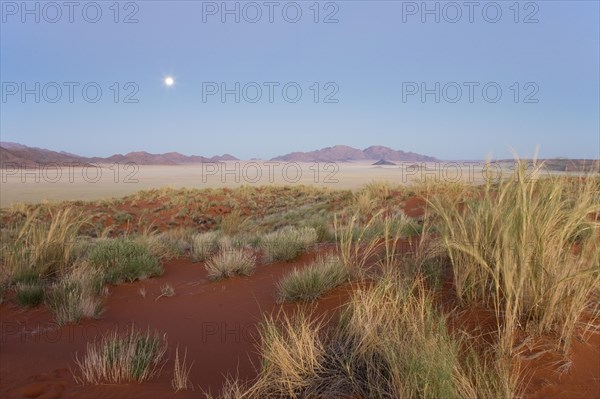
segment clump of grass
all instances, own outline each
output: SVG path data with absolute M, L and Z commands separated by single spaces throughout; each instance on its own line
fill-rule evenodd
M 466 303 L 486 304 L 496 311 L 501 351 L 508 355 L 512 352 L 515 331 L 520 325 L 539 334 L 554 332 L 558 335 L 561 349 L 568 348 L 580 317 L 588 306 L 598 306 L 598 298 L 594 299 L 594 292 L 600 284 L 600 254 L 598 238 L 599 222 L 591 217 L 600 213 L 600 204 L 596 197 L 600 187 L 598 179 L 590 176 L 576 179 L 565 177 L 539 178 L 541 165 L 528 172 L 526 164 L 519 162 L 513 176 L 498 183 L 488 182 L 475 198 L 461 198 L 451 201 L 435 197 L 429 201 L 433 209 L 453 267 L 454 285 L 458 296 Z
M 172 388 L 177 392 L 181 390 L 194 390 L 193 384 L 191 382 L 189 376 L 193 363 L 188 365 L 187 362 L 187 347 L 184 353 L 183 358 L 180 359 L 179 354 L 179 347 L 176 347 L 176 353 L 174 363 L 174 368 L 173 377 L 171 381 Z
M 450 264 L 446 248 L 443 242 L 440 238 L 424 232 L 421 236 L 410 252 L 402 256 L 402 263 L 407 266 L 409 273 L 414 276 L 422 276 L 430 288 L 436 290 L 441 288 L 443 284 L 444 276 Z
M 448 333 L 444 317 L 434 308 L 432 299 L 425 291 L 422 284 L 418 282 L 410 284 L 387 277 L 381 280 L 374 288 L 356 291 L 347 309 L 343 314 L 332 344 L 338 347 L 332 362 L 339 368 L 349 361 L 351 363 L 346 370 L 349 387 L 345 389 L 362 397 L 410 397 L 433 398 L 462 398 L 456 382 L 461 373 L 459 358 L 459 342 Z
M 370 227 L 379 220 L 381 213 L 377 213 L 364 224 L 360 223 L 360 217 L 356 213 L 348 222 L 343 223 L 335 215 L 334 222 L 335 234 L 339 255 L 342 262 L 346 268 L 354 273 L 361 275 L 365 273 L 367 264 L 371 261 L 374 255 L 381 249 L 382 241 L 386 242 L 391 238 L 388 235 L 380 237 L 369 236 Z M 389 234 L 389 229 L 384 229 L 385 234 Z
M 145 246 L 152 255 L 162 260 L 168 260 L 180 256 L 184 253 L 185 249 L 189 245 L 181 235 L 184 234 L 177 231 L 168 231 L 160 233 L 146 231 L 141 235 L 135 238 L 135 241 Z
M 205 396 L 205 399 L 249 399 L 254 398 L 258 399 L 256 395 L 253 394 L 254 388 L 252 388 L 248 382 L 240 380 L 240 379 L 234 376 L 227 376 L 218 396 L 214 396 L 209 392 L 203 392 Z
M 509 373 L 497 363 L 486 363 L 470 350 L 462 335 L 455 335 L 449 331 L 445 317 L 434 305 L 433 297 L 420 279 L 410 282 L 398 279 L 397 274 L 387 273 L 373 286 L 355 291 L 337 324 L 333 325 L 311 315 L 301 312 L 276 318 L 269 316 L 260 328 L 261 366 L 258 377 L 251 385 L 237 380 L 227 382 L 223 397 L 270 398 L 337 397 L 450 399 L 512 397 L 517 393 L 514 375 Z M 468 360 L 460 359 L 464 351 L 468 351 Z
M 304 221 L 303 225 L 314 228 L 317 234 L 317 242 L 331 242 L 335 241 L 335 235 L 332 224 L 331 219 L 332 219 L 330 214 L 320 214 L 312 217 Z
M 206 233 L 197 234 L 192 237 L 191 254 L 192 259 L 194 262 L 198 262 L 207 260 L 213 254 L 218 251 L 219 247 L 220 235 L 216 232 L 211 231 Z
M 161 275 L 163 271 L 158 259 L 150 253 L 146 246 L 138 242 L 127 239 L 109 239 L 98 242 L 91 250 L 88 257 L 90 265 L 103 271 L 107 283 L 114 284 L 123 281 L 133 281 Z
M 44 287 L 41 282 L 34 282 L 30 283 L 19 283 L 15 285 L 16 297 L 17 302 L 20 306 L 27 307 L 34 307 L 41 303 L 44 297 Z
M 242 231 L 248 222 L 248 218 L 244 218 L 240 210 L 236 209 L 231 212 L 227 215 L 222 218 L 219 224 L 220 230 L 225 234 L 231 236 L 237 234 Z
M 254 273 L 256 266 L 256 257 L 249 250 L 230 248 L 222 250 L 207 261 L 205 265 L 208 275 L 211 280 L 219 280 L 219 279 L 232 277 L 238 275 L 243 275 L 248 276 Z
M 364 232 L 363 238 L 367 239 L 376 238 L 383 238 L 385 234 L 399 238 L 405 238 L 418 235 L 422 232 L 422 228 L 414 218 L 408 216 L 403 212 L 401 211 L 395 214 L 383 217 L 379 213 L 377 216 Z M 358 238 L 362 232 L 359 226 L 355 232 Z
M 307 315 L 300 313 L 289 317 L 285 316 L 279 321 L 270 316 L 263 322 L 260 328 L 261 356 L 261 366 L 258 381 L 248 392 L 248 397 L 259 398 L 291 398 L 314 397 L 311 391 L 320 375 L 324 373 L 324 365 L 326 357 L 326 347 L 319 334 L 322 329 L 322 321 L 312 319 Z
M 348 270 L 337 256 L 330 255 L 326 257 L 321 257 L 307 267 L 300 269 L 296 269 L 281 280 L 278 284 L 276 298 L 278 302 L 290 301 L 314 301 L 329 291 L 347 281 L 350 276 Z
M 86 223 L 86 218 L 72 208 L 61 209 L 55 212 L 49 211 L 49 215 L 42 215 L 41 207 L 33 211 L 29 211 L 16 236 L 7 243 L 3 242 L 1 258 L 4 265 L 8 271 L 9 275 L 13 275 L 17 281 L 21 275 L 34 275 L 40 278 L 64 273 L 74 259 L 74 247 L 79 229 Z
M 286 227 L 265 235 L 262 241 L 261 246 L 265 253 L 269 261 L 291 261 L 298 257 L 301 253 L 309 248 L 317 242 L 317 233 L 315 229 L 311 227 L 304 227 L 298 228 L 291 226 Z
M 102 300 L 100 294 L 102 287 L 102 276 L 100 272 L 91 268 L 88 264 L 83 264 L 76 267 L 50 287 L 46 299 L 46 303 L 53 314 L 57 323 L 61 325 L 69 323 L 76 322 L 85 317 L 96 317 L 102 312 Z
M 142 382 L 155 376 L 158 372 L 167 348 L 166 334 L 161 336 L 158 332 L 141 332 L 132 328 L 130 332 L 122 335 L 115 331 L 105 336 L 99 341 L 88 343 L 86 353 L 83 359 L 76 358 L 76 365 L 80 368 L 81 376 L 77 379 L 82 383 L 98 384 L 103 383 Z

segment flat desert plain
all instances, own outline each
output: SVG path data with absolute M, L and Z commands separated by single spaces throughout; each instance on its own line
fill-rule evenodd
M 164 165 L 128 165 L 118 164 L 83 167 L 41 167 L 37 169 L 0 170 L 2 186 L 0 194 L 0 208 L 16 203 L 38 203 L 46 201 L 81 200 L 95 200 L 126 196 L 141 190 L 166 187 L 177 188 L 232 188 L 244 185 L 312 185 L 334 189 L 357 189 L 372 181 L 385 182 L 394 185 L 410 185 L 416 181 L 431 180 L 438 182 L 457 182 L 482 183 L 489 175 L 491 179 L 509 172 L 507 168 L 494 168 L 488 172 L 484 172 L 484 163 L 475 161 L 461 162 L 411 163 L 377 166 L 369 162 L 331 162 L 315 163 L 260 161 L 232 161 L 216 164 Z

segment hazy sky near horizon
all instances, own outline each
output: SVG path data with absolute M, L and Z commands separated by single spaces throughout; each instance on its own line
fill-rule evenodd
M 138 150 L 205 155 L 230 153 L 241 158 L 267 158 L 293 151 L 306 151 L 342 143 L 360 148 L 376 144 L 446 159 L 480 159 L 490 156 L 508 158 L 512 147 L 522 156 L 530 156 L 538 145 L 540 157 L 600 158 L 600 10 L 598 1 L 478 2 L 429 2 L 383 1 L 213 2 L 189 1 L 77 2 L 71 10 L 60 1 L 49 7 L 45 2 L 2 1 L 0 45 L 1 90 L 0 139 L 88 156 L 104 156 Z M 163 81 L 169 75 L 176 83 L 170 88 Z

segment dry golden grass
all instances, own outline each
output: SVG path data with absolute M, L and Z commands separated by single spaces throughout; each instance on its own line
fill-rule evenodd
M 14 239 L 2 243 L 2 266 L 10 276 L 12 280 L 19 280 L 25 276 L 35 275 L 41 278 L 64 274 L 74 259 L 78 230 L 88 221 L 81 213 L 69 208 L 49 212 L 48 221 L 45 221 L 41 214 L 41 207 L 33 211 L 29 211 L 25 220 Z
M 85 317 L 98 317 L 102 310 L 103 301 L 101 297 L 102 285 L 102 275 L 100 271 L 92 268 L 85 262 L 81 262 L 76 265 L 66 274 L 50 287 L 46 296 L 46 303 L 54 315 L 57 323 L 61 325 L 69 323 L 76 322 Z
M 285 226 L 285 227 L 265 235 L 262 240 L 261 247 L 269 261 L 291 261 L 298 257 L 302 251 L 306 251 L 317 242 L 317 233 L 315 229 L 311 227 L 302 227 L 298 228 L 293 226 Z
M 471 350 L 464 335 L 449 333 L 445 316 L 434 306 L 433 298 L 420 279 L 411 281 L 399 279 L 398 274 L 386 273 L 373 287 L 356 290 L 337 323 L 332 325 L 310 313 L 300 312 L 291 316 L 267 317 L 260 330 L 260 343 L 261 365 L 257 379 L 250 383 L 229 379 L 221 398 L 328 398 L 332 397 L 457 399 L 496 398 L 512 398 L 519 392 L 514 373 L 501 363 L 484 361 Z M 467 359 L 462 358 L 466 350 Z
M 152 378 L 158 373 L 167 349 L 167 340 L 166 335 L 161 335 L 156 332 L 152 333 L 148 330 L 145 334 L 132 328 L 130 332 L 120 334 L 115 331 L 103 337 L 99 342 L 88 343 L 86 353 L 83 359 L 76 358 L 76 363 L 82 375 L 76 377 L 79 382 L 95 384 L 106 383 L 142 382 Z
M 513 177 L 496 184 L 488 183 L 479 197 L 461 199 L 463 206 L 442 196 L 434 197 L 429 201 L 439 222 L 454 272 L 454 286 L 459 297 L 469 304 L 487 304 L 495 309 L 499 321 L 500 345 L 504 353 L 510 354 L 514 343 L 514 331 L 518 328 L 526 328 L 539 334 L 554 332 L 558 334 L 562 349 L 568 348 L 579 318 L 586 309 L 598 306 L 598 299 L 592 296 L 600 283 L 600 249 L 598 237 L 600 224 L 592 218 L 600 212 L 600 204 L 597 200 L 600 187 L 598 178 L 577 179 L 562 177 L 535 179 L 536 170 L 529 173 L 522 164 Z
M 284 277 L 277 285 L 276 299 L 278 302 L 291 301 L 314 301 L 336 287 L 348 281 L 350 276 L 348 270 L 338 257 L 334 255 L 324 257 L 320 257 L 308 266 L 301 269 L 296 269 Z
M 211 231 L 194 235 L 192 238 L 191 253 L 192 260 L 195 262 L 205 261 L 219 249 L 219 244 L 220 234 L 217 232 Z
M 187 348 L 185 349 L 184 354 L 182 358 L 179 357 L 179 348 L 177 345 L 175 358 L 174 363 L 174 368 L 173 377 L 171 381 L 171 385 L 175 392 L 182 390 L 194 390 L 194 387 L 189 377 L 193 363 L 189 364 L 187 362 Z
M 208 273 L 209 279 L 216 280 L 232 277 L 238 275 L 248 276 L 254 273 L 256 265 L 256 256 L 250 252 L 244 249 L 227 248 L 222 250 L 218 253 L 210 258 L 205 264 L 205 267 Z

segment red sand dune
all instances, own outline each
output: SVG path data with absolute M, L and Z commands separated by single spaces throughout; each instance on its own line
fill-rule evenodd
M 274 300 L 275 283 L 293 268 L 308 264 L 317 254 L 303 254 L 295 263 L 260 264 L 254 275 L 215 282 L 208 281 L 203 264 L 181 259 L 168 262 L 162 277 L 111 287 L 104 311 L 99 320 L 86 320 L 79 324 L 58 328 L 43 305 L 30 311 L 20 308 L 10 299 L 0 305 L 0 317 L 2 321 L 0 363 L 0 398 L 145 398 L 202 398 L 202 390 L 219 391 L 226 374 L 238 375 L 243 379 L 253 378 L 259 365 L 256 343 L 257 324 L 267 314 L 282 311 L 289 312 L 314 305 L 277 305 Z M 170 361 L 166 362 L 158 378 L 139 384 L 80 386 L 72 376 L 77 373 L 73 358 L 84 355 L 87 342 L 116 327 L 126 330 L 132 323 L 143 329 L 155 329 L 168 335 Z M 553 398 L 600 398 L 600 333 L 593 333 L 586 342 L 575 341 L 572 347 L 571 362 L 565 373 L 558 372 L 567 363 L 556 354 L 534 355 L 544 349 L 537 343 L 522 355 L 531 359 L 524 362 L 525 375 L 529 382 L 526 397 L 532 399 Z M 188 358 L 194 362 L 190 377 L 196 389 L 175 394 L 170 385 L 173 369 L 173 352 L 176 345 L 188 351 Z M 316 315 L 333 315 L 349 297 L 350 287 L 336 289 L 316 304 Z M 470 328 L 494 324 L 484 312 L 469 308 L 454 321 Z M 171 284 L 177 293 L 174 297 L 155 300 L 166 283 Z M 451 281 L 446 282 L 443 302 L 452 305 Z M 140 292 L 143 287 L 147 293 L 144 298 Z M 411 245 L 403 245 L 405 251 Z
M 278 306 L 274 300 L 275 283 L 286 273 L 296 267 L 310 262 L 316 254 L 306 254 L 293 264 L 284 262 L 258 266 L 255 275 L 210 283 L 202 264 L 183 259 L 172 261 L 165 265 L 165 272 L 162 277 L 111 287 L 105 311 L 98 320 L 87 320 L 77 325 L 70 325 L 57 329 L 45 307 L 39 307 L 33 310 L 24 310 L 11 303 L 6 302 L 0 305 L 2 324 L 1 379 L 0 398 L 162 398 L 176 396 L 170 386 L 173 369 L 173 360 L 167 362 L 158 378 L 141 384 L 81 386 L 74 381 L 70 369 L 74 370 L 74 357 L 85 352 L 86 341 L 91 340 L 100 333 L 118 327 L 125 329 L 134 322 L 137 327 L 155 329 L 168 335 L 170 355 L 179 343 L 180 351 L 187 347 L 189 357 L 194 363 L 190 377 L 197 390 L 176 393 L 177 398 L 200 397 L 199 389 L 218 391 L 226 374 L 237 374 L 243 378 L 251 378 L 256 375 L 255 368 L 259 366 L 256 344 L 256 328 L 265 313 L 277 312 L 281 308 L 289 310 L 299 305 Z M 318 303 L 318 313 L 326 312 L 339 307 L 348 297 L 347 289 L 339 288 Z M 177 292 L 175 297 L 154 299 L 159 296 L 161 287 L 168 282 Z M 143 287 L 147 290 L 145 299 L 138 291 Z

